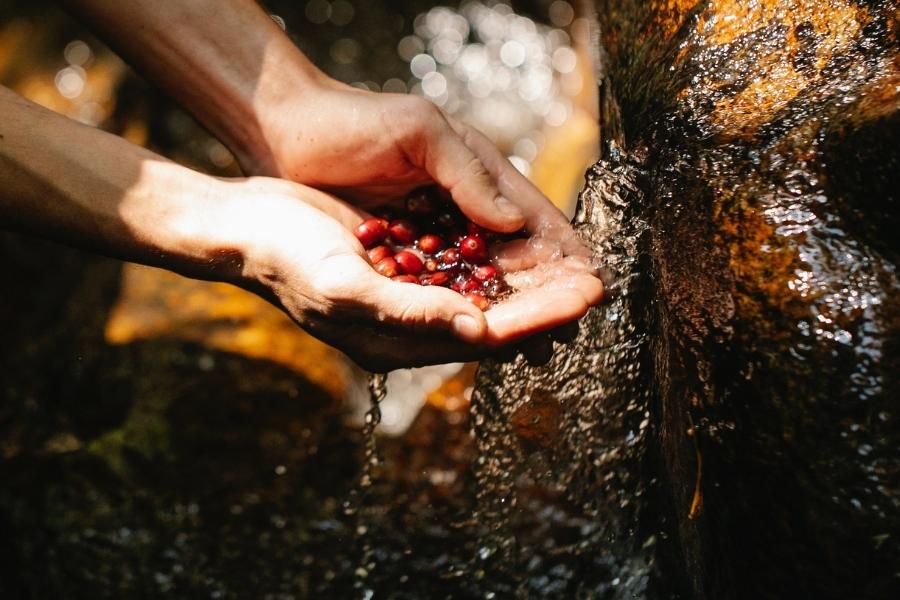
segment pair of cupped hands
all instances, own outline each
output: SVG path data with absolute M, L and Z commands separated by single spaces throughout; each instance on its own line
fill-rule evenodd
M 246 171 L 269 174 L 236 182 L 245 198 L 248 193 L 274 210 L 248 212 L 242 229 L 266 232 L 252 241 L 260 270 L 253 279 L 261 285 L 254 290 L 280 306 L 312 334 L 343 351 L 362 366 L 373 371 L 478 359 L 490 355 L 512 355 L 521 351 L 531 362 L 544 362 L 551 357 L 553 341 L 567 341 L 578 318 L 603 297 L 603 286 L 591 265 L 591 252 L 575 234 L 564 215 L 479 132 L 451 118 L 430 102 L 414 96 L 370 93 L 333 82 L 307 97 L 303 113 L 278 116 L 277 134 L 268 140 L 273 153 L 265 165 L 252 156 L 238 156 Z M 495 250 L 500 268 L 517 293 L 483 313 L 455 291 L 393 281 L 375 272 L 351 230 L 369 215 L 366 209 L 400 203 L 410 191 L 429 184 L 444 188 L 467 217 L 482 227 L 503 233 L 523 230 L 537 237 L 537 243 L 521 240 Z

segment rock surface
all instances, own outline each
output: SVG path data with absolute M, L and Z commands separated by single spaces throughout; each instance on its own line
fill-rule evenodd
M 530 496 L 533 483 L 566 500 L 571 511 L 593 524 L 571 550 L 591 555 L 607 571 L 583 582 L 583 593 L 619 598 L 885 598 L 900 595 L 900 510 L 897 411 L 900 334 L 897 225 L 900 160 L 900 60 L 896 4 L 876 1 L 645 2 L 599 1 L 604 158 L 591 170 L 576 221 L 609 267 L 615 281 L 612 300 L 586 317 L 578 340 L 545 367 L 487 365 L 480 371 L 473 426 L 481 450 L 482 514 L 496 521 L 496 543 L 513 547 L 503 524 L 515 519 L 514 506 Z M 531 404 L 537 418 L 551 396 L 558 405 L 558 440 L 547 444 L 545 431 L 525 436 L 514 425 Z

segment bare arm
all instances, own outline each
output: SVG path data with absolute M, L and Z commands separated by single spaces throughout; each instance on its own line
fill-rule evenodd
M 474 359 L 489 352 L 486 318 L 478 309 L 450 290 L 396 283 L 375 273 L 349 228 L 362 220 L 356 210 L 329 195 L 295 183 L 266 178 L 222 180 L 191 171 L 117 137 L 80 124 L 38 106 L 0 86 L 0 228 L 14 230 L 136 262 L 165 268 L 192 277 L 225 281 L 249 288 L 279 306 L 311 333 L 344 351 L 364 366 L 379 370 L 416 365 Z M 521 336 L 521 331 L 501 332 L 499 342 Z
M 279 170 L 275 160 L 271 126 L 265 119 L 274 108 L 290 101 L 294 102 L 327 79 L 299 50 L 254 0 L 63 0 L 63 4 L 97 31 L 139 71 L 190 110 L 205 126 L 234 152 L 249 174 L 277 175 Z
M 219 261 L 228 254 L 197 226 L 216 215 L 216 180 L 190 171 L 115 136 L 84 126 L 29 102 L 0 86 L 0 114 L 4 115 L 0 128 L 0 226 L 146 264 L 164 266 L 183 273 L 205 277 L 234 278 L 237 274 L 221 272 L 228 267 Z
M 337 193 L 356 202 L 381 201 L 399 196 L 416 187 L 436 182 L 448 190 L 465 213 L 479 224 L 500 231 L 515 231 L 527 223 L 533 230 L 545 222 L 566 223 L 562 214 L 491 146 L 485 153 L 483 142 L 462 124 L 452 123 L 432 104 L 418 97 L 362 92 L 323 76 L 253 0 L 63 0 L 66 5 L 103 35 L 127 60 L 186 107 L 233 151 L 247 174 L 278 176 Z
M 62 0 L 87 21 L 146 76 L 174 96 L 233 151 L 247 173 L 278 176 L 303 184 L 286 190 L 287 182 L 264 181 L 265 194 L 244 183 L 226 186 L 236 200 L 227 206 L 244 217 L 233 221 L 226 246 L 242 239 L 245 247 L 258 249 L 244 264 L 258 267 L 253 276 L 304 326 L 345 351 L 367 335 L 358 325 L 360 319 L 376 318 L 369 335 L 376 335 L 388 320 L 404 331 L 421 331 L 497 347 L 577 318 L 602 298 L 602 286 L 586 258 L 590 255 L 561 213 L 485 137 L 444 115 L 436 106 L 418 97 L 362 92 L 330 79 L 315 68 L 253 0 Z M 569 269 L 576 262 L 578 273 L 559 282 L 549 281 L 484 315 L 460 304 L 460 297 L 426 290 L 401 292 L 377 279 L 347 230 L 335 228 L 349 208 L 331 196 L 305 186 L 311 186 L 366 207 L 397 199 L 416 187 L 435 183 L 447 189 L 465 214 L 476 223 L 500 232 L 522 229 L 544 234 L 543 247 L 554 244 Z M 412 335 L 407 344 L 367 345 L 373 356 L 407 356 L 418 361 L 439 362 L 437 356 L 461 358 L 478 352 L 444 340 L 431 345 L 432 353 L 419 352 L 431 342 Z M 339 333 L 329 309 L 359 304 L 359 290 L 377 290 L 346 315 L 347 324 Z M 254 207 L 280 196 L 301 198 L 305 207 Z M 273 292 L 275 270 L 293 283 Z M 465 314 L 473 318 L 465 328 L 452 317 Z M 533 265 L 545 259 L 526 255 L 520 263 Z M 328 214 L 325 222 L 321 213 L 309 213 L 309 204 Z M 298 217 L 306 235 L 299 235 Z

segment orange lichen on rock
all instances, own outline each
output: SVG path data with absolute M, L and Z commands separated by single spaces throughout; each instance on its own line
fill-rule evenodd
M 727 132 L 737 136 L 752 134 L 757 127 L 769 121 L 778 111 L 782 109 L 802 91 L 808 83 L 807 78 L 792 67 L 790 63 L 785 62 L 780 52 L 764 57 L 763 61 L 771 65 L 761 77 L 756 78 L 736 96 L 724 98 L 717 103 L 714 115 L 714 121 Z
M 698 21 L 695 34 L 704 39 L 703 45 L 710 47 L 732 44 L 762 28 L 778 27 L 784 31 L 784 41 L 775 48 L 767 45 L 765 53 L 745 57 L 753 62 L 753 80 L 734 95 L 726 94 L 717 99 L 712 118 L 723 134 L 744 137 L 752 135 L 756 128 L 769 121 L 794 98 L 820 79 L 820 74 L 832 58 L 849 49 L 870 17 L 866 10 L 844 0 L 832 0 L 823 3 L 798 0 L 781 0 L 750 2 L 722 0 L 711 4 Z M 732 82 L 721 80 L 716 73 L 695 85 L 709 87 L 709 95 L 713 95 Z M 794 60 L 804 44 L 810 44 L 807 69 L 798 70 Z M 696 89 L 683 91 L 682 97 L 696 93 Z M 751 44 L 746 53 L 753 52 L 757 47 Z
M 802 312 L 806 304 L 801 301 L 799 294 L 791 290 L 789 283 L 794 278 L 797 258 L 796 249 L 779 242 L 774 231 L 774 226 L 766 221 L 762 213 L 753 207 L 744 205 L 728 217 L 722 219 L 719 238 L 729 249 L 730 267 L 735 287 L 733 291 L 737 313 L 746 318 L 751 315 L 763 317 L 771 310 L 782 314 L 791 312 L 791 306 Z M 758 323 L 765 323 L 766 319 L 760 318 Z
M 849 122 L 857 126 L 900 111 L 900 53 L 898 53 L 890 63 L 885 67 L 883 75 L 864 86 L 857 95 L 859 99 L 848 109 L 846 116 Z
M 698 5 L 698 0 L 655 0 L 649 13 L 653 15 L 653 23 L 652 32 L 657 33 L 667 38 L 675 34 L 682 25 L 686 16 Z

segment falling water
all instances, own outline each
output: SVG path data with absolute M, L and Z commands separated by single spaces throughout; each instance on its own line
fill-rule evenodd
M 351 491 L 349 498 L 345 503 L 345 515 L 354 520 L 356 541 L 359 548 L 359 561 L 354 573 L 356 579 L 354 586 L 365 600 L 369 600 L 374 594 L 367 581 L 377 566 L 373 556 L 373 523 L 377 516 L 373 515 L 373 484 L 378 476 L 382 462 L 378 452 L 376 431 L 381 420 L 381 404 L 387 393 L 387 374 L 373 373 L 369 375 L 368 384 L 371 405 L 365 415 L 362 434 L 364 447 L 363 465 L 357 488 Z
M 606 593 L 607 588 L 625 597 L 643 593 L 650 565 L 634 559 L 634 551 L 619 552 L 621 544 L 634 544 L 625 533 L 639 530 L 641 522 L 629 500 L 645 493 L 639 478 L 649 426 L 649 395 L 646 384 L 647 337 L 641 333 L 647 307 L 646 220 L 641 167 L 615 151 L 588 172 L 588 185 L 581 197 L 575 223 L 579 232 L 597 251 L 611 277 L 607 305 L 592 310 L 582 321 L 580 333 L 572 344 L 558 348 L 550 364 L 531 368 L 522 358 L 511 364 L 483 363 L 472 405 L 472 429 L 480 455 L 475 467 L 478 480 L 478 515 L 487 526 L 479 556 L 490 569 L 514 575 L 518 594 L 546 594 L 565 589 L 581 594 Z M 532 510 L 542 505 L 553 507 L 556 523 L 536 521 Z M 569 539 L 553 526 L 565 522 L 576 524 L 578 534 Z M 636 543 L 653 545 L 652 535 Z

